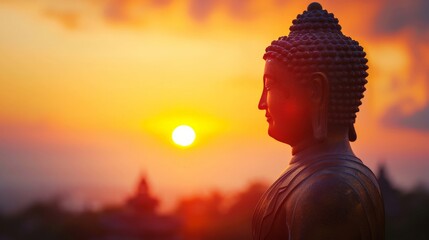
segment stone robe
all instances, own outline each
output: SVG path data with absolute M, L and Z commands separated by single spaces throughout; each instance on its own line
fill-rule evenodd
M 261 198 L 254 213 L 252 231 L 254 240 L 276 240 L 327 239 L 331 240 L 340 239 L 363 239 L 367 240 L 384 239 L 384 208 L 380 190 L 375 175 L 352 152 L 349 143 L 330 146 L 319 146 L 297 153 L 292 159 L 289 167 Z

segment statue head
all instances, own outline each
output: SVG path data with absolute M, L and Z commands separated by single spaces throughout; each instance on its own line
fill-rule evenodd
M 354 125 L 365 87 L 368 68 L 366 54 L 358 42 L 343 34 L 337 18 L 332 14 L 323 9 L 319 3 L 311 3 L 305 11 L 297 16 L 290 28 L 290 34 L 272 42 L 267 48 L 263 57 L 266 61 L 264 76 L 264 87 L 258 108 L 265 111 L 269 125 L 269 135 L 278 140 L 293 146 L 310 137 L 319 141 L 323 141 L 333 132 L 345 132 L 350 141 L 357 140 Z

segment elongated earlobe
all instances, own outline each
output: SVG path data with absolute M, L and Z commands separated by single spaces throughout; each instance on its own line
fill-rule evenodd
M 356 130 L 355 132 L 354 124 L 350 124 L 349 129 L 348 135 L 349 139 L 349 141 L 353 142 L 356 141 L 357 137 Z
M 327 138 L 328 128 L 328 108 L 329 90 L 328 81 L 326 75 L 320 72 L 317 72 L 312 75 L 311 79 L 313 86 L 312 90 L 314 95 L 312 96 L 314 104 L 313 109 L 312 119 L 313 133 L 314 138 L 319 141 L 323 141 Z

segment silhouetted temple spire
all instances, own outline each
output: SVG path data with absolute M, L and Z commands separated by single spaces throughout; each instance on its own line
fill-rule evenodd
M 140 212 L 149 213 L 154 213 L 159 204 L 159 200 L 151 195 L 149 186 L 145 175 L 143 175 L 140 180 L 136 188 L 134 195 L 130 197 L 127 201 L 127 205 L 132 208 Z
M 400 205 L 400 193 L 394 186 L 391 182 L 385 163 L 379 165 L 378 172 L 377 176 L 380 188 L 383 196 L 385 211 L 386 216 L 395 216 L 399 215 L 401 210 Z

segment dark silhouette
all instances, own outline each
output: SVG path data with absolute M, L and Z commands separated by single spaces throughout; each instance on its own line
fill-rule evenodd
M 259 199 L 267 187 L 267 185 L 260 183 L 254 183 L 249 185 L 246 189 L 236 194 L 232 201 L 228 202 L 220 193 L 216 192 L 207 197 L 198 196 L 186 199 L 179 202 L 176 212 L 182 217 L 184 223 L 183 234 L 184 238 L 189 240 L 198 239 L 215 240 L 220 239 L 228 240 L 243 239 L 251 239 L 251 218 L 253 213 L 253 209 Z
M 103 231 L 101 227 L 98 223 L 98 217 L 99 213 L 87 211 L 80 213 L 74 213 L 66 211 L 60 207 L 60 203 L 58 199 L 54 199 L 46 202 L 36 202 L 21 212 L 12 215 L 0 217 L 0 239 L 25 240 L 38 240 L 42 239 L 51 240 L 62 239 L 66 240 L 81 239 L 91 239 L 101 235 Z
M 223 193 L 215 191 L 207 196 L 197 196 L 185 198 L 179 201 L 174 212 L 167 215 L 159 215 L 156 210 L 156 204 L 147 204 L 157 198 L 149 192 L 150 187 L 145 178 L 142 178 L 136 192 L 125 201 L 123 205 L 107 207 L 98 211 L 85 210 L 79 213 L 67 211 L 61 208 L 61 199 L 55 199 L 45 202 L 34 203 L 21 211 L 10 215 L 0 214 L 0 240 L 29 240 L 36 239 L 57 240 L 70 239 L 89 240 L 118 239 L 123 240 L 166 239 L 166 235 L 173 239 L 190 240 L 194 239 L 209 240 L 224 240 L 251 239 L 251 230 L 250 225 L 253 212 L 252 208 L 257 202 L 267 187 L 266 184 L 255 182 L 230 197 L 226 197 Z M 391 240 L 401 239 L 426 240 L 429 236 L 429 230 L 426 225 L 429 220 L 429 193 L 425 188 L 417 187 L 408 192 L 402 191 L 392 185 L 384 167 L 379 170 L 380 186 L 385 197 L 386 205 L 386 239 Z M 153 226 L 153 219 L 146 217 L 148 213 L 154 214 L 158 219 L 165 219 L 157 222 L 160 231 L 152 231 L 152 236 L 139 235 L 134 233 L 147 231 L 147 227 Z M 133 204 L 129 205 L 131 199 L 139 199 L 143 201 L 131 201 L 138 205 L 147 206 L 142 208 Z M 386 204 L 393 196 L 394 204 Z M 393 189 L 395 195 L 388 194 Z M 153 205 L 149 209 L 147 205 Z M 129 231 L 125 228 L 134 229 Z M 131 209 L 142 209 L 136 211 Z
M 177 217 L 164 215 L 159 214 L 157 210 L 159 200 L 152 195 L 146 178 L 142 177 L 135 191 L 134 195 L 128 198 L 124 205 L 116 207 L 112 207 L 103 211 L 99 217 L 99 224 L 104 230 L 104 235 L 98 240 L 123 239 L 136 239 L 159 240 L 172 240 L 179 239 L 180 220 Z
M 417 185 L 415 188 L 408 192 L 401 191 L 394 186 L 392 184 L 388 176 L 387 171 L 384 165 L 381 165 L 379 169 L 378 176 L 380 187 L 382 191 L 385 205 L 386 221 L 386 239 L 396 240 L 405 239 L 429 239 L 429 230 L 427 226 L 429 222 L 429 191 L 422 185 Z
M 385 230 L 383 202 L 380 189 L 375 176 L 352 151 L 349 141 L 355 141 L 357 137 L 354 125 L 365 87 L 368 68 L 366 54 L 358 42 L 342 34 L 337 17 L 323 9 L 319 3 L 311 3 L 303 13 L 298 15 L 290 29 L 290 34 L 272 42 L 264 54 L 265 61 L 264 86 L 258 108 L 265 111 L 268 123 L 268 134 L 275 139 L 291 146 L 293 156 L 287 169 L 277 181 L 271 186 L 258 203 L 253 220 L 253 239 L 274 239 L 384 239 Z

